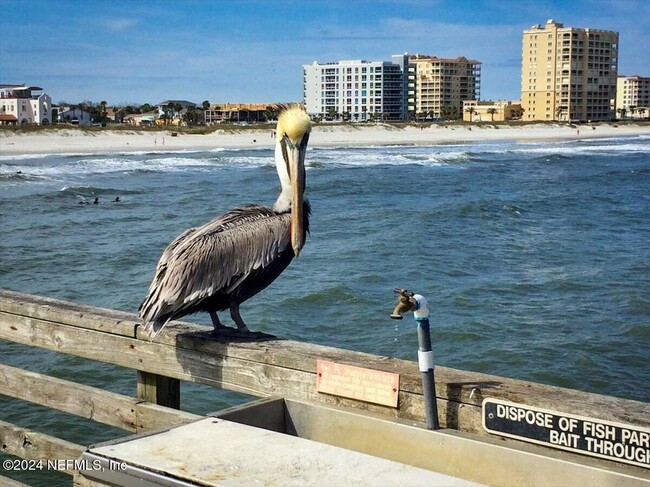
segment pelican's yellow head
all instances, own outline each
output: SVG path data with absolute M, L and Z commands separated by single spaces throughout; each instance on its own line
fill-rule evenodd
M 304 243 L 303 208 L 303 202 L 305 187 L 305 156 L 311 128 L 311 122 L 308 115 L 301 106 L 293 105 L 282 111 L 278 118 L 276 134 L 277 138 L 276 160 L 278 171 L 283 188 L 276 206 L 282 210 L 285 202 L 290 205 L 291 213 L 291 245 L 297 258 Z
M 311 121 L 309 116 L 300 105 L 290 105 L 279 114 L 277 126 L 277 136 L 280 140 L 286 136 L 294 145 L 298 145 L 306 134 L 308 138 L 311 128 Z

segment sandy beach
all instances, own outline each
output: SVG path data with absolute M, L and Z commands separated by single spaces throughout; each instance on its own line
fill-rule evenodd
M 208 150 L 223 148 L 272 148 L 276 142 L 272 135 L 272 125 L 263 129 L 229 130 L 220 130 L 204 135 L 178 133 L 172 137 L 172 131 L 150 132 L 134 130 L 118 130 L 86 131 L 74 129 L 62 129 L 29 133 L 16 133 L 12 131 L 0 131 L 0 155 L 51 153 L 93 153 L 151 151 Z M 650 135 L 650 125 L 630 125 L 598 124 L 593 128 L 587 125 L 572 128 L 565 125 L 551 125 L 539 124 L 518 126 L 454 126 L 436 125 L 422 128 L 410 126 L 404 128 L 387 125 L 320 125 L 314 127 L 310 140 L 310 147 L 409 144 L 424 145 L 509 140 L 528 142 L 548 140 L 575 140 L 605 137 L 619 137 L 641 135 Z

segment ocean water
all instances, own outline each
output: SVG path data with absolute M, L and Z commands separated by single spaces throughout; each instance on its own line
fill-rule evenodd
M 415 360 L 418 343 L 412 318 L 392 322 L 388 317 L 394 305 L 393 287 L 406 287 L 424 295 L 430 303 L 434 354 L 437 364 L 650 402 L 650 136 L 535 143 L 505 142 L 426 146 L 385 146 L 350 148 L 309 148 L 306 191 L 313 209 L 311 234 L 301 255 L 275 283 L 242 306 L 242 315 L 251 328 L 287 338 Z M 0 156 L 0 287 L 87 304 L 135 312 L 149 285 L 158 257 L 166 245 L 183 230 L 203 223 L 236 206 L 249 203 L 273 204 L 279 189 L 272 150 L 215 150 L 206 151 Z M 0 341 L 0 362 L 134 395 L 134 372 Z M 125 434 L 121 432 L 0 396 L 0 419 L 87 444 Z M 183 409 L 203 413 L 245 400 L 243 396 L 194 385 L 183 385 Z M 195 315 L 188 320 L 209 325 L 208 315 Z M 99 205 L 86 204 L 98 196 Z

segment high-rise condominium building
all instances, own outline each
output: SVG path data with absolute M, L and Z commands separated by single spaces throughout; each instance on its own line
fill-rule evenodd
M 352 121 L 380 120 L 391 121 L 399 121 L 405 118 L 407 87 L 405 72 L 408 68 L 408 59 L 406 55 L 392 56 L 392 62 L 351 60 L 320 64 L 316 62 L 310 65 L 303 65 L 303 95 L 306 110 L 310 115 L 333 119 L 341 118 Z
M 619 36 L 617 32 L 582 28 L 569 28 L 551 19 L 543 26 L 537 25 L 523 32 L 522 92 L 521 101 L 524 112 L 522 120 L 608 120 L 613 118 L 616 93 Z
M 431 118 L 462 118 L 463 102 L 480 99 L 480 78 L 481 62 L 461 57 L 454 59 L 442 59 L 435 56 L 415 55 L 408 58 L 411 68 L 410 85 L 414 85 L 415 91 L 414 98 L 409 97 L 409 105 L 418 117 Z
M 643 77 L 636 75 L 631 76 L 618 76 L 616 104 L 617 114 L 620 118 L 630 117 L 628 118 L 644 118 L 650 115 L 650 77 Z

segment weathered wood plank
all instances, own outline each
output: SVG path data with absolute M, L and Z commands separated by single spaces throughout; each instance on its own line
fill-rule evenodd
M 200 418 L 200 416 L 144 402 L 134 398 L 77 383 L 0 364 L 0 394 L 38 404 L 133 432 L 139 432 L 177 424 L 183 424 Z
M 20 482 L 16 480 L 0 475 L 0 486 L 7 487 L 29 487 L 28 485 Z
M 124 312 L 94 307 L 48 298 L 16 292 L 0 288 L 0 307 L 4 312 L 25 316 L 29 316 L 58 323 L 74 325 L 82 322 L 84 328 L 93 329 L 126 336 L 135 336 L 135 331 L 139 321 L 136 315 Z
M 302 399 L 361 408 L 384 414 L 390 414 L 417 421 L 423 421 L 423 409 L 421 405 L 421 396 L 416 395 L 398 410 L 320 394 L 315 391 L 315 374 L 276 366 L 215 355 L 205 352 L 167 346 L 155 342 L 141 341 L 130 338 L 46 322 L 41 320 L 0 313 L 0 338 L 91 359 L 110 363 L 183 380 L 198 382 L 213 386 L 257 396 L 282 395 L 291 398 Z
M 102 336 L 99 332 L 86 330 L 82 332 L 75 328 L 28 318 L 21 318 L 11 315 L 4 317 L 0 315 L 0 338 L 8 338 L 14 341 L 132 368 L 144 369 L 149 372 L 201 383 L 258 396 L 281 395 L 338 404 L 361 407 L 386 414 L 393 412 L 388 408 L 377 407 L 329 396 L 318 395 L 315 389 L 315 375 L 290 369 L 236 359 L 231 359 L 180 348 L 176 349 L 147 341 L 141 341 L 113 335 Z M 404 408 L 404 418 L 419 420 L 419 414 L 409 414 L 409 408 Z M 409 402 L 417 405 L 417 399 Z
M 39 432 L 17 426 L 0 420 L 0 447 L 4 453 L 32 460 L 72 460 L 77 459 L 86 448 L 80 445 Z
M 137 390 L 136 395 L 138 399 L 163 406 L 176 409 L 180 409 L 180 380 L 171 378 L 138 370 L 137 373 Z
M 217 340 L 202 327 L 190 323 L 172 322 L 163 333 L 156 338 L 156 343 L 166 344 L 172 346 L 208 351 L 211 355 L 225 356 L 263 363 L 315 373 L 316 367 L 313 357 L 353 365 L 362 364 L 367 367 L 401 374 L 401 388 L 405 391 L 421 394 L 421 378 L 413 362 L 358 352 L 286 340 L 247 341 L 231 342 Z M 7 291 L 0 290 L 0 309 L 16 314 L 79 327 L 116 332 L 111 328 L 114 323 L 137 323 L 138 319 L 136 315 L 116 311 L 77 305 L 72 303 Z M 472 385 L 477 382 L 490 383 L 490 387 L 500 387 L 495 381 L 489 382 L 494 377 L 439 367 L 440 374 L 449 374 L 443 382 Z M 24 299 L 29 306 L 16 305 L 14 299 Z M 148 342 L 148 337 L 138 330 L 138 338 Z M 134 336 L 120 331 L 124 336 Z M 102 326 L 105 321 L 111 326 Z M 468 398 L 472 388 L 467 390 Z
M 89 479 L 79 472 L 75 472 L 73 479 L 73 487 L 106 487 L 106 483 L 100 483 Z
M 30 296 L 31 307 L 8 306 L 13 311 L 0 313 L 0 338 L 111 363 L 177 379 L 193 381 L 259 396 L 280 395 L 292 398 L 358 407 L 381 413 L 419 421 L 423 420 L 420 374 L 416 362 L 401 360 L 287 340 L 237 341 L 217 340 L 202 327 L 192 324 L 175 322 L 152 342 L 135 330 L 137 338 L 113 333 L 101 325 L 103 319 L 113 324 L 118 314 L 124 321 L 137 322 L 135 315 L 88 307 L 83 317 L 64 313 L 67 324 L 57 324 L 58 303 L 66 303 L 49 300 Z M 579 411 L 585 416 L 646 426 L 650 426 L 650 404 L 494 376 L 436 367 L 436 387 L 442 423 L 468 431 L 480 430 L 480 407 L 483 397 L 494 397 L 565 412 Z M 399 373 L 401 378 L 399 411 L 320 394 L 315 391 L 316 358 Z M 5 303 L 16 298 L 15 294 L 0 292 L 0 310 L 5 311 Z
M 203 417 L 192 413 L 146 402 L 138 402 L 135 407 L 137 428 L 134 432 L 140 432 L 154 430 L 166 427 L 183 424 L 198 420 Z

